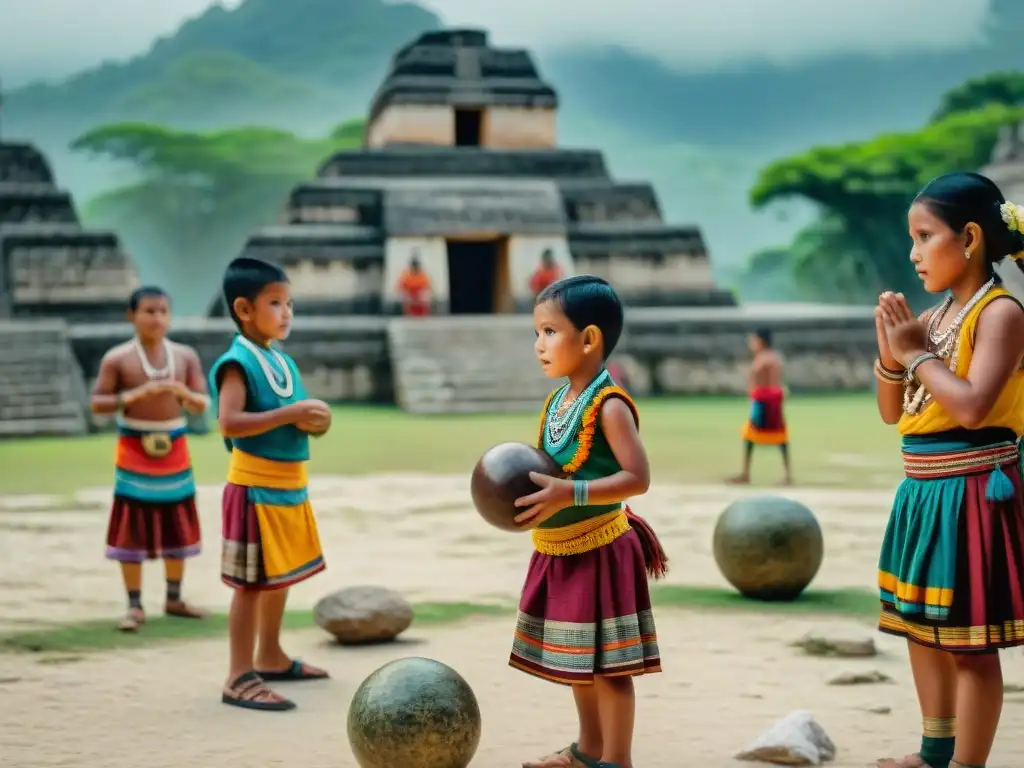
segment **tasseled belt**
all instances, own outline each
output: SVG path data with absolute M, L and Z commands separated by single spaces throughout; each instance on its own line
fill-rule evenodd
M 552 556 L 569 556 L 582 554 L 610 544 L 632 529 L 637 535 L 643 550 L 646 569 L 653 578 L 662 578 L 667 573 L 668 558 L 658 538 L 648 523 L 630 510 L 627 505 L 623 508 L 567 525 L 554 528 L 535 528 L 532 532 L 532 540 L 535 548 L 540 554 Z
M 1006 441 L 983 446 L 933 453 L 902 452 L 906 477 L 925 480 L 955 477 L 990 472 L 986 487 L 986 499 L 991 501 L 1007 502 L 1014 497 L 1015 487 L 1003 469 L 1009 467 L 1011 471 L 1020 472 L 1020 451 L 1017 443 Z

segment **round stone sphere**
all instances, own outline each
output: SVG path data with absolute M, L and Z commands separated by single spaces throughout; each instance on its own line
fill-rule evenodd
M 435 660 L 419 657 L 408 657 L 389 662 L 369 675 L 357 689 L 348 711 L 347 732 L 354 755 L 361 768 L 466 768 L 476 752 L 481 734 L 481 716 L 477 699 L 467 682 L 453 669 Z
M 541 489 L 529 478 L 530 471 L 553 476 L 561 475 L 561 468 L 544 452 L 531 445 L 515 442 L 507 442 L 492 447 L 480 458 L 471 476 L 471 495 L 475 508 L 484 520 L 502 530 L 514 532 L 528 530 L 515 522 L 514 517 L 527 509 L 514 506 L 516 499 L 536 492 Z
M 820 525 L 809 508 L 794 500 L 774 495 L 761 495 L 739 500 L 728 506 L 719 517 L 713 534 L 713 554 L 720 570 L 727 580 L 744 596 L 765 601 L 786 601 L 796 599 L 815 577 L 823 560 L 824 542 Z

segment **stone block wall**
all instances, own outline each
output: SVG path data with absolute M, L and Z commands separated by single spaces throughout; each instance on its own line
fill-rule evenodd
M 627 329 L 613 359 L 626 370 L 632 392 L 639 396 L 733 394 L 746 392 L 749 357 L 745 337 L 758 326 L 772 328 L 776 346 L 786 359 L 786 382 L 793 392 L 870 390 L 873 382 L 872 364 L 876 354 L 871 309 L 791 305 L 747 305 L 736 307 L 627 309 Z M 464 332 L 480 336 L 480 347 L 497 351 L 521 339 L 524 376 L 532 355 L 533 332 L 527 316 L 494 317 L 493 334 L 486 317 L 429 318 L 441 340 L 427 338 L 420 349 L 389 349 L 388 323 L 416 321 L 378 317 L 298 318 L 285 348 L 297 361 L 310 395 L 336 403 L 395 403 L 393 351 L 422 359 L 461 354 L 445 342 Z M 68 431 L 71 423 L 78 425 L 71 432 L 104 426 L 87 418 L 87 392 L 94 382 L 104 351 L 131 336 L 131 327 L 123 323 L 74 325 L 62 333 L 73 357 L 62 363 L 56 356 L 49 374 L 33 369 L 39 381 L 61 381 L 59 429 L 40 423 L 42 431 Z M 175 321 L 171 338 L 196 348 L 207 370 L 226 348 L 235 330 L 227 319 L 185 318 Z M 53 333 L 46 320 L 4 325 L 8 347 L 29 349 L 40 332 Z M 0 410 L 19 406 L 25 394 L 13 386 L 0 389 Z M 522 322 L 522 333 L 510 335 L 509 323 Z M 502 333 L 502 344 L 489 344 L 489 337 Z M 11 429 L 8 434 L 26 434 L 23 428 Z

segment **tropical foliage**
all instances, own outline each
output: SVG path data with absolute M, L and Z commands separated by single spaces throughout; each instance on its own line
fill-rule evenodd
M 339 125 L 327 138 L 305 139 L 284 131 L 258 127 L 202 133 L 182 131 L 150 124 L 119 124 L 100 127 L 76 139 L 72 149 L 118 161 L 129 171 L 132 181 L 90 200 L 83 214 L 89 224 L 117 229 L 147 280 L 163 283 L 176 296 L 181 296 L 179 309 L 188 313 L 202 312 L 215 294 L 216 274 L 238 253 L 248 234 L 255 228 L 275 222 L 282 211 L 288 191 L 296 182 L 313 177 L 320 162 L 335 151 L 360 145 L 364 126 L 360 120 Z M 209 294 L 196 291 L 195 286 L 211 279 Z
M 906 210 L 915 193 L 931 178 L 952 170 L 976 170 L 988 163 L 1002 127 L 1024 120 L 1024 73 L 1000 73 L 970 81 L 945 96 L 933 122 L 915 132 L 885 134 L 861 143 L 821 147 L 774 162 L 762 170 L 749 196 L 755 209 L 794 199 L 810 202 L 819 210 L 818 219 L 798 233 L 788 248 L 776 248 L 754 255 L 748 267 L 762 277 L 774 270 L 789 271 L 798 290 L 817 298 L 848 301 L 869 300 L 881 290 L 892 289 L 915 295 L 921 289 L 907 258 Z

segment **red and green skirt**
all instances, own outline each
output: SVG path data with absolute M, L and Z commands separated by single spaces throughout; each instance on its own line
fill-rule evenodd
M 1001 648 L 1024 645 L 1024 490 L 1016 435 L 1010 430 L 990 428 L 981 430 L 960 429 L 933 435 L 903 437 L 903 454 L 906 477 L 897 491 L 878 562 L 881 604 L 880 630 L 927 646 L 958 653 L 992 652 Z
M 554 556 L 536 552 L 532 555 L 520 603 L 510 665 L 540 678 L 567 685 L 592 683 L 595 676 L 626 676 L 661 672 L 661 662 L 648 584 L 652 548 L 642 543 L 641 536 L 652 535 L 645 525 L 641 528 L 634 522 L 635 527 L 604 546 L 576 555 Z

